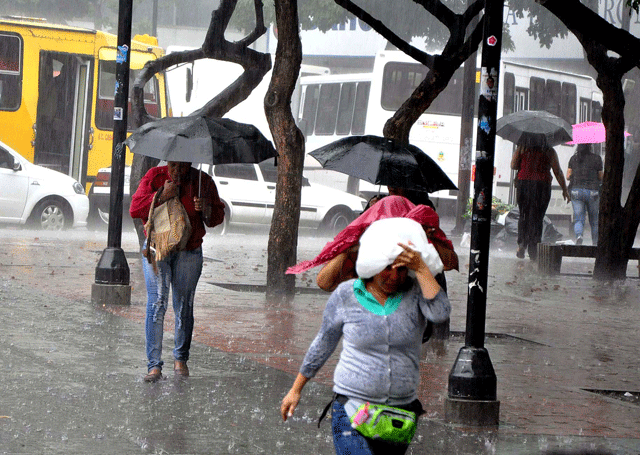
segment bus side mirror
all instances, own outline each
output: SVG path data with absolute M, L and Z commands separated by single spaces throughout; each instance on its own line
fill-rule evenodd
M 186 75 L 186 89 L 185 98 L 186 102 L 190 102 L 191 97 L 193 89 L 193 68 L 187 68 Z

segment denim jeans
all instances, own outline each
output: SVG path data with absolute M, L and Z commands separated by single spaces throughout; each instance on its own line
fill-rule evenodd
M 345 410 L 344 405 L 335 400 L 332 405 L 332 430 L 335 450 L 337 455 L 402 455 L 406 453 L 409 445 L 373 440 L 362 436 L 357 430 L 352 428 L 350 420 Z
M 202 247 L 189 251 L 180 251 L 172 253 L 162 261 L 157 262 L 158 274 L 154 274 L 153 268 L 143 256 L 142 260 L 148 298 L 147 302 L 145 326 L 146 342 L 146 350 L 148 361 L 148 370 L 157 367 L 162 368 L 163 363 L 161 359 L 164 322 L 164 317 L 167 309 L 170 287 L 172 291 L 172 300 L 175 317 L 175 344 L 173 352 L 174 360 L 188 361 L 194 323 L 193 308 L 195 290 L 202 271 L 203 260 Z
M 599 203 L 599 191 L 579 188 L 575 188 L 571 190 L 571 195 L 574 218 L 574 231 L 576 238 L 583 235 L 586 218 L 586 214 L 588 213 L 591 232 L 592 244 L 597 246 L 598 238 L 598 225 Z

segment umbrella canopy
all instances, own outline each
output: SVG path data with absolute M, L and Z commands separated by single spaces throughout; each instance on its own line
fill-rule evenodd
M 519 111 L 514 113 L 504 116 L 497 120 L 496 127 L 496 134 L 504 138 L 517 144 L 522 139 L 526 140 L 529 146 L 553 146 L 565 143 L 572 140 L 572 127 L 567 121 L 546 111 Z
M 599 122 L 586 121 L 584 122 L 572 125 L 573 131 L 573 140 L 567 143 L 568 145 L 585 144 L 595 144 L 604 143 L 606 140 L 606 131 L 603 123 Z M 631 136 L 631 134 L 625 131 L 625 137 Z
M 255 126 L 236 122 L 230 119 L 199 116 L 187 116 L 185 117 L 167 117 L 145 124 L 132 133 L 125 143 L 133 153 L 168 161 L 176 161 L 213 164 L 248 163 L 258 163 L 268 158 L 277 156 L 277 152 L 271 143 Z
M 435 161 L 418 148 L 412 145 L 402 145 L 390 139 L 376 136 L 349 136 L 321 147 L 309 153 L 325 168 L 343 173 L 369 182 L 374 184 L 430 192 L 449 189 L 457 190 L 456 186 L 438 165 Z

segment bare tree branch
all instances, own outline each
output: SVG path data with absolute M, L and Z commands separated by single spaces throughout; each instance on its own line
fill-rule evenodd
M 372 27 L 380 34 L 392 44 L 405 53 L 419 62 L 430 68 L 434 65 L 434 56 L 425 52 L 421 51 L 414 47 L 394 33 L 379 20 L 375 18 L 367 12 L 349 0 L 335 0 L 335 3 L 342 7 Z
M 445 5 L 439 0 L 412 0 L 417 4 L 423 7 L 425 10 L 429 12 L 441 22 L 450 30 L 458 23 L 457 15 L 449 8 Z
M 251 92 L 260 82 L 264 76 L 271 68 L 271 54 L 258 52 L 248 47 L 267 31 L 264 25 L 262 4 L 262 0 L 254 0 L 256 12 L 256 27 L 248 36 L 237 42 L 231 42 L 225 39 L 224 34 L 235 8 L 237 0 L 222 0 L 218 9 L 212 12 L 212 19 L 204 43 L 200 49 L 191 50 L 173 53 L 147 63 L 134 82 L 132 98 L 132 112 L 134 125 L 139 126 L 155 119 L 147 113 L 144 103 L 144 85 L 156 74 L 178 64 L 195 61 L 199 59 L 208 58 L 240 64 L 244 70 L 239 78 L 193 114 L 220 117 L 248 97 Z

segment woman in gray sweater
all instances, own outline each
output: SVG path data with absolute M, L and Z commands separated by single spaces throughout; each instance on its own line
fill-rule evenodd
M 450 313 L 450 304 L 446 294 L 439 286 L 425 260 L 425 253 L 417 250 L 411 241 L 400 241 L 402 233 L 395 232 L 380 236 L 373 242 L 365 242 L 366 231 L 361 240 L 358 262 L 368 257 L 367 249 L 386 250 L 387 263 L 382 263 L 381 269 L 371 277 L 357 264 L 359 278 L 341 283 L 328 300 L 320 330 L 310 347 L 292 387 L 282 401 L 281 412 L 284 421 L 292 415 L 298 405 L 303 387 L 316 374 L 333 352 L 342 337 L 343 346 L 334 375 L 334 390 L 336 397 L 332 406 L 332 429 L 336 454 L 404 454 L 409 444 L 399 444 L 365 437 L 351 427 L 351 419 L 364 403 L 382 404 L 412 411 L 419 416 L 423 410 L 416 394 L 420 378 L 419 367 L 422 336 L 428 320 L 439 322 L 446 320 Z M 373 223 L 369 229 L 373 227 L 382 220 Z

